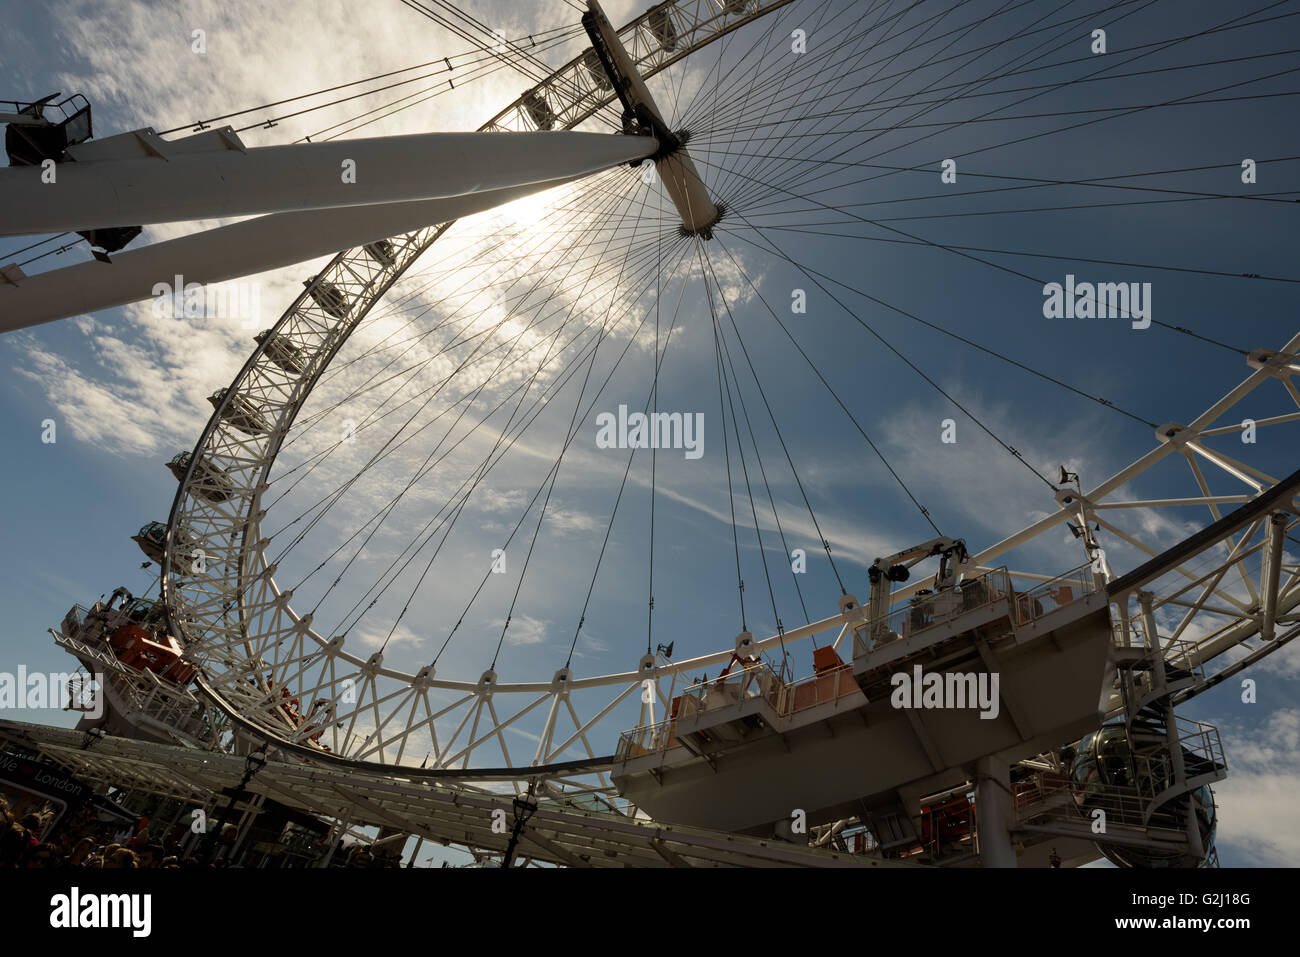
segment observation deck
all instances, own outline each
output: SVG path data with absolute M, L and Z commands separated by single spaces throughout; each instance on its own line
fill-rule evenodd
M 880 621 L 870 622 L 861 606 L 846 606 L 844 618 L 852 637 L 853 660 L 844 663 L 833 648 L 818 649 L 812 676 L 791 682 L 761 659 L 737 657 L 722 676 L 692 685 L 674 698 L 669 718 L 622 734 L 611 777 L 621 793 L 659 820 L 766 835 L 797 810 L 805 811 L 809 827 L 873 809 L 916 816 L 923 798 L 973 779 L 974 762 L 990 756 L 1011 763 L 1079 738 L 1100 726 L 1113 683 L 1113 635 L 1105 590 L 1097 585 L 1086 565 L 1024 591 L 1016 590 L 1005 567 L 987 571 L 944 592 L 921 594 Z M 895 687 L 919 668 L 922 674 L 983 679 L 985 688 L 995 688 L 995 707 L 896 705 Z
M 76 604 L 65 615 L 58 630 L 49 629 L 57 645 L 75 657 L 89 674 L 69 677 L 70 693 L 75 685 L 99 697 L 97 702 L 73 709 L 85 712 L 76 727 L 80 732 L 92 729 L 163 743 L 204 748 L 224 721 L 215 710 L 195 693 L 190 683 L 196 671 L 175 639 L 159 630 L 161 608 L 149 600 L 128 598 L 120 608 L 99 601 L 89 609 Z

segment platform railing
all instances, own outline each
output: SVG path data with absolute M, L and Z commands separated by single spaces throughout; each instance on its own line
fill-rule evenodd
M 1160 798 L 1161 807 L 1179 792 L 1173 788 L 1173 771 L 1171 743 L 1166 740 L 1130 754 L 1132 780 L 1128 785 L 1109 784 L 1102 788 L 1078 788 L 1069 776 L 1059 772 L 1039 771 L 1013 784 L 1014 805 L 1020 820 L 1029 820 L 1046 814 L 1090 820 L 1096 809 L 1104 811 L 1109 822 L 1139 827 L 1160 827 L 1159 818 L 1152 818 L 1153 802 Z M 1177 735 L 1172 747 L 1180 748 L 1185 765 L 1189 756 L 1197 758 L 1214 771 L 1198 773 L 1194 768 L 1186 768 L 1186 780 L 1191 781 L 1205 773 L 1221 776 L 1226 764 L 1220 735 L 1216 726 L 1176 716 Z M 1070 800 L 1061 799 L 1068 792 Z M 1188 790 L 1201 785 L 1194 783 Z
M 1067 606 L 1097 590 L 1090 564 L 1085 564 L 1068 571 L 1047 582 L 1042 583 L 1025 592 L 1016 592 L 1014 603 L 1017 624 L 1023 626 Z
M 64 122 L 73 115 L 89 107 L 89 103 L 84 94 L 75 93 L 58 102 L 49 101 L 41 104 L 42 118 L 50 122 L 50 117 L 44 115 L 45 111 L 57 111 Z M 0 110 L 7 112 L 21 113 L 25 110 L 35 106 L 38 101 L 0 100 Z
M 920 596 L 889 614 L 887 627 L 894 640 L 910 637 L 1003 600 L 1009 600 L 1008 627 L 1025 624 L 1065 606 L 1097 589 L 1087 563 L 1023 593 L 1015 590 L 1007 567 L 1000 567 L 963 581 L 958 589 Z M 766 662 L 758 661 L 718 678 L 704 680 L 687 687 L 680 697 L 678 715 L 696 714 L 758 696 L 764 697 L 779 716 L 785 717 L 859 691 L 848 664 L 787 683 Z M 621 736 L 615 759 L 622 760 L 671 747 L 673 718 L 625 731 Z M 865 654 L 876 644 L 868 644 L 873 629 L 868 621 L 855 627 L 853 641 L 855 657 Z
M 1152 800 L 1172 787 L 1174 782 L 1173 757 L 1169 742 L 1164 740 L 1133 751 L 1131 757 L 1137 782 L 1131 789 L 1150 805 Z M 1180 728 L 1177 743 L 1184 751 L 1184 764 L 1188 755 L 1223 765 L 1221 745 L 1217 745 L 1218 731 L 1207 724 L 1193 729 Z M 1188 774 L 1188 779 L 1196 775 Z
M 1125 627 L 1125 623 L 1112 617 L 1112 643 L 1116 649 L 1125 650 L 1144 651 L 1146 647 L 1145 639 L 1141 630 L 1137 623 L 1130 619 Z
M 871 833 L 868 826 L 859 822 L 846 825 L 832 837 L 827 838 L 827 831 L 836 825 L 828 824 L 811 828 L 808 837 L 808 845 L 812 847 L 821 847 L 828 850 L 857 855 L 875 855 L 879 848 L 879 843 Z
M 948 622 L 967 613 L 1014 596 L 1009 573 L 1006 567 L 1000 567 L 975 578 L 968 578 L 956 589 L 937 592 L 925 592 L 917 594 L 908 603 L 890 612 L 883 630 L 888 637 L 882 640 L 874 638 L 881 631 L 869 620 L 856 628 L 854 634 L 854 656 L 860 657 L 884 643 L 906 639 Z
M 696 713 L 757 697 L 764 697 L 776 709 L 781 690 L 786 685 L 767 662 L 758 660 L 716 678 L 698 682 L 686 688 L 681 696 L 682 706 L 689 699 L 693 701 Z
M 1096 591 L 1090 565 L 1085 564 L 1025 591 L 1016 590 L 1011 574 L 1005 566 L 991 570 L 978 577 L 965 579 L 957 589 L 935 593 L 922 593 L 913 597 L 908 604 L 894 610 L 889 614 L 884 630 L 889 637 L 882 642 L 873 637 L 880 631 L 868 621 L 857 627 L 854 634 L 854 656 L 860 657 L 884 643 L 909 638 L 951 621 L 961 616 L 1005 599 L 1010 602 L 1009 625 L 1019 627 L 1027 625 Z
M 1159 827 L 1147 821 L 1147 812 L 1154 795 L 1139 787 L 1110 785 L 1103 789 L 1091 790 L 1077 790 L 1068 776 L 1052 772 L 1041 772 L 1017 782 L 1013 788 L 1015 813 L 1020 821 L 1027 822 L 1049 818 L 1083 821 L 1092 826 L 1098 819 L 1094 812 L 1100 810 L 1105 814 L 1105 823 L 1139 827 Z
M 163 682 L 151 672 L 132 668 L 114 659 L 106 662 L 105 670 L 92 675 L 80 669 L 73 674 L 69 690 L 71 696 L 73 685 L 85 689 L 91 679 L 104 684 L 101 694 L 110 691 L 134 716 L 147 718 L 176 730 L 192 738 L 201 738 L 204 732 L 203 703 L 187 688 Z M 75 639 L 64 639 L 61 644 L 70 645 L 81 644 Z M 91 651 L 90 645 L 82 645 Z
M 1035 804 L 1046 802 L 1052 797 L 1070 789 L 1070 778 L 1068 774 L 1052 771 L 1037 771 L 1030 775 L 1014 782 L 1012 786 L 1014 805 L 1017 811 Z
M 668 718 L 652 724 L 640 726 L 621 733 L 615 753 L 615 762 L 622 762 L 651 753 L 661 752 L 668 749 L 675 718 Z
M 1196 648 L 1196 642 L 1179 639 L 1158 638 L 1164 660 L 1172 666 L 1191 672 L 1203 681 L 1205 677 L 1204 664 L 1199 662 L 1193 663 L 1193 653 Z M 1147 651 L 1146 639 L 1141 627 L 1137 622 L 1130 619 L 1126 628 L 1123 622 L 1114 619 L 1112 623 L 1112 643 L 1117 650 L 1143 652 Z
M 1226 764 L 1219 732 L 1214 726 L 1186 718 L 1176 717 L 1177 734 L 1173 744 L 1166 738 L 1129 753 L 1125 784 L 1110 783 L 1103 787 L 1087 786 L 1079 790 L 1072 780 L 1062 775 L 1042 772 L 1016 783 L 1015 804 L 1020 819 L 1027 820 L 1043 814 L 1054 813 L 1086 819 L 1097 809 L 1104 810 L 1107 821 L 1135 827 L 1181 829 L 1181 824 L 1172 827 L 1161 823 L 1161 818 L 1153 815 L 1180 794 L 1202 786 L 1196 779 L 1208 774 L 1213 778 L 1222 777 Z M 1174 785 L 1173 748 L 1181 753 L 1185 769 L 1186 786 Z M 1070 811 L 1062 811 L 1048 799 L 1065 791 L 1071 792 Z M 1189 757 L 1198 759 L 1203 765 L 1188 767 Z
M 1167 663 L 1172 666 L 1192 673 L 1201 681 L 1205 680 L 1204 662 L 1194 662 L 1193 654 L 1196 649 L 1196 642 L 1178 639 L 1170 641 L 1163 639 L 1164 656 Z
M 760 697 L 765 699 L 779 717 L 785 717 L 862 692 L 853 677 L 851 663 L 845 663 L 792 682 L 786 682 L 765 662 L 759 661 L 721 677 L 698 682 L 685 689 L 678 704 L 678 715 L 624 732 L 620 737 L 615 757 L 619 762 L 648 753 L 664 751 L 676 744 L 673 732 L 677 719 Z
M 1188 755 L 1219 768 L 1226 767 L 1225 755 L 1218 728 L 1212 725 L 1175 715 L 1176 743 L 1184 753 L 1184 764 Z M 1166 744 L 1160 747 L 1167 759 L 1169 746 Z M 1189 773 L 1188 778 L 1195 776 Z
M 1192 661 L 1192 653 L 1195 648 L 1195 642 L 1180 640 L 1167 641 L 1162 640 L 1164 660 L 1168 666 L 1187 672 L 1198 685 L 1205 681 L 1204 663 Z M 1156 699 L 1156 693 L 1151 674 L 1147 672 L 1134 675 L 1133 684 L 1136 695 L 1133 706 L 1136 710 L 1139 704 Z M 1166 673 L 1166 684 L 1171 684 L 1177 680 L 1186 680 Z
M 860 694 L 861 690 L 853 676 L 851 663 L 844 663 L 784 685 L 781 690 L 777 711 L 783 718 L 811 708 L 834 702 L 845 696 Z

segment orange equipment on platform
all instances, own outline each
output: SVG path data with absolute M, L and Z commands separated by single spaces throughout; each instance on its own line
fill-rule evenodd
M 152 672 L 159 677 L 180 685 L 186 685 L 195 677 L 196 667 L 182 660 L 182 648 L 175 638 L 166 634 L 155 637 L 152 632 L 135 624 L 125 623 L 116 629 L 109 638 L 109 644 L 118 659 L 131 667 Z

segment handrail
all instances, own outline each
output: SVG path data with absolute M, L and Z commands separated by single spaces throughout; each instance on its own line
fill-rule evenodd
M 1025 592 L 1017 592 L 1012 585 L 1009 570 L 1003 566 L 962 582 L 960 588 L 946 594 L 946 606 L 939 601 L 939 595 L 915 596 L 908 604 L 890 611 L 887 620 L 888 631 L 903 639 L 1004 600 L 1010 602 L 1009 615 L 1014 625 L 1023 626 L 1097 591 L 1089 563 L 1069 570 Z M 683 691 L 680 701 L 693 700 L 692 715 L 706 712 L 717 706 L 709 701 L 713 689 L 731 689 L 739 692 L 732 703 L 763 697 L 781 719 L 859 691 L 856 682 L 845 691 L 842 676 L 852 674 L 852 663 L 847 663 L 788 682 L 778 676 L 767 662 L 756 659 L 737 670 L 692 684 Z M 613 759 L 618 762 L 679 746 L 673 733 L 677 718 L 670 717 L 622 732 Z M 854 656 L 860 656 L 873 649 L 866 644 L 872 630 L 869 618 L 854 623 Z M 801 691 L 811 685 L 815 689 L 812 701 L 805 701 Z M 819 690 L 829 686 L 831 694 L 823 701 Z M 755 681 L 766 681 L 757 692 L 751 691 Z
M 43 120 L 48 124 L 48 120 L 44 115 L 44 111 L 48 109 L 57 109 L 65 122 L 74 115 L 90 105 L 84 94 L 75 93 L 58 102 L 53 100 L 62 94 L 58 92 L 34 101 L 24 101 L 8 99 L 0 99 L 0 105 L 14 107 L 14 112 L 21 114 L 34 107 L 38 108 L 35 113 L 30 114 L 33 120 Z M 66 108 L 70 103 L 76 107 L 71 111 Z

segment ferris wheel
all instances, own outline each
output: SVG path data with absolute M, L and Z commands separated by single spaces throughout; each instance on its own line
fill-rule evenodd
M 1033 225 L 1008 249 L 955 226 L 1120 209 L 1135 229 L 1167 230 L 1166 204 L 1281 210 L 1300 190 L 1292 161 L 1271 186 L 1248 186 L 1240 163 L 1210 149 L 1162 170 L 1115 155 L 1089 176 L 1003 160 L 1054 134 L 1182 106 L 1181 125 L 1233 98 L 1268 103 L 1279 71 L 1267 42 L 1271 10 L 1224 13 L 1202 29 L 1156 33 L 1131 4 L 1108 9 L 1098 52 L 1093 10 L 1024 11 L 1012 3 L 969 15 L 959 5 L 684 0 L 657 4 L 616 30 L 594 4 L 583 19 L 589 44 L 481 127 L 502 136 L 564 130 L 642 137 L 647 147 L 548 192 L 361 244 L 334 256 L 271 327 L 258 333 L 240 374 L 209 397 L 215 411 L 194 448 L 171 462 L 180 482 L 168 521 L 153 532 L 167 610 L 205 691 L 248 732 L 308 761 L 345 761 L 542 786 L 614 807 L 618 796 L 608 771 L 624 731 L 657 727 L 710 671 L 764 658 L 784 681 L 813 668 L 817 650 L 852 655 L 874 559 L 920 540 L 960 541 L 969 575 L 1003 572 L 1027 595 L 1060 594 L 1061 572 L 1085 565 L 1103 586 L 1285 482 L 1300 415 L 1300 336 L 1282 320 L 1274 341 L 1240 343 L 1229 325 L 1196 325 L 1127 299 L 1118 323 L 1142 337 L 1118 375 L 1143 375 L 1155 350 L 1193 376 L 1241 372 L 1227 393 L 1172 420 L 1098 395 L 1113 380 L 1087 359 L 1101 284 L 1075 285 L 1075 273 L 1190 276 L 1245 297 L 1261 286 L 1290 289 L 1298 278 L 1209 268 L 1205 257 L 1108 258 L 1098 243 L 1049 250 Z M 1149 584 L 1168 656 L 1194 667 L 1263 653 L 1294 624 L 1300 593 L 1294 491 L 1223 545 Z M 1079 460 L 1049 471 L 1015 432 L 936 371 L 952 354 L 978 359 L 993 392 L 1006 377 L 1062 406 L 1062 430 L 1103 415 L 1149 446 L 1126 465 L 1090 474 Z M 953 430 L 976 435 L 1040 491 L 997 536 L 962 527 L 970 499 L 924 504 L 925 490 L 971 484 L 961 460 L 943 459 Z M 910 539 L 864 544 L 818 472 L 828 458 L 890 485 L 878 508 L 909 515 Z M 949 410 L 924 440 L 932 483 L 886 438 L 889 395 L 868 393 L 880 363 Z M 960 322 L 958 309 L 979 276 L 987 298 L 1027 289 L 1034 330 L 1018 341 Z M 1116 78 L 1159 76 L 1177 84 L 1167 99 L 1072 109 L 1062 95 Z M 1196 42 L 1243 35 L 1259 57 L 1246 81 L 1220 82 Z M 924 257 L 916 303 L 873 293 L 897 255 Z M 943 584 L 930 568 L 885 595 L 884 615 Z M 1046 367 L 1024 346 L 1039 336 L 1080 358 Z M 1055 278 L 1075 324 L 1050 316 L 1043 298 Z M 924 330 L 930 354 L 909 344 L 902 330 Z M 693 594 L 684 587 L 707 566 L 718 571 Z M 679 613 L 665 622 L 666 581 Z M 686 476 L 703 457 L 712 477 Z M 810 299 L 825 320 L 805 322 Z

